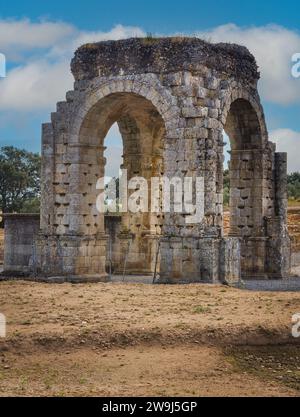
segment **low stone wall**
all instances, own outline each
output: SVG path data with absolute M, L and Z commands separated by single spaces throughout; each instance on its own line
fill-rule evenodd
M 25 275 L 32 272 L 32 268 L 34 253 L 34 242 L 40 227 L 40 214 L 5 214 L 4 219 L 4 274 L 14 275 L 12 274 L 21 275 Z
M 40 218 L 38 214 L 7 214 L 5 217 L 5 231 L 0 228 L 0 264 L 4 263 L 5 273 L 11 275 L 15 273 L 20 274 L 28 274 L 31 270 L 34 252 L 33 247 L 34 239 L 39 230 Z M 115 215 L 107 215 L 105 218 L 105 232 L 109 237 L 107 245 L 107 257 L 106 270 L 113 273 L 120 272 L 120 265 L 122 266 L 124 262 L 124 254 L 121 249 L 120 240 L 121 216 Z M 296 267 L 300 265 L 300 249 L 298 236 L 300 229 L 300 207 L 289 209 L 289 229 L 293 243 L 292 266 Z M 223 278 L 230 282 L 235 272 L 230 270 L 223 271 Z M 225 230 L 229 230 L 229 214 L 227 211 L 224 216 Z M 4 234 L 5 236 L 5 251 L 4 248 Z
M 40 227 L 40 214 L 5 214 L 5 228 L 0 231 L 0 263 L 4 263 L 4 274 L 12 275 L 14 274 L 18 275 L 22 274 L 26 275 L 33 272 L 34 250 L 34 242 Z M 119 237 L 121 222 L 121 217 L 116 215 L 105 216 L 105 229 L 106 233 L 109 237 L 107 248 L 107 273 L 111 270 L 112 274 L 120 262 L 122 256 L 120 252 L 120 242 Z

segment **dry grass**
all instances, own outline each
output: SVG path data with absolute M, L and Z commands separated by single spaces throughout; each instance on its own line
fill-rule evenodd
M 60 396 L 78 395 L 83 396 L 101 395 L 106 396 L 165 396 L 245 395 L 252 396 L 300 396 L 300 347 L 296 340 L 291 338 L 291 316 L 300 312 L 300 293 L 269 293 L 251 292 L 213 285 L 159 286 L 128 284 L 51 285 L 19 281 L 0 282 L 0 312 L 7 316 L 7 338 L 0 341 L 0 396 L 10 395 L 25 396 L 33 395 Z M 293 239 L 293 249 L 300 251 L 300 210 L 294 209 L 289 213 L 289 229 Z M 3 247 L 3 231 L 0 229 L 0 255 Z M 224 221 L 228 228 L 228 216 Z
M 296 341 L 291 338 L 291 317 L 296 312 L 300 312 L 300 295 L 296 293 L 270 293 L 250 292 L 214 285 L 157 286 L 137 284 L 123 284 L 51 285 L 18 281 L 0 283 L 0 311 L 6 315 L 8 323 L 7 339 L 0 341 L 0 395 L 142 395 L 299 395 L 298 374 L 293 372 L 293 378 L 279 380 L 271 368 L 266 374 L 253 372 L 254 361 L 247 370 L 239 360 L 240 346 L 259 345 L 282 346 L 282 353 L 288 352 L 288 344 Z M 234 351 L 226 352 L 227 346 L 232 346 Z

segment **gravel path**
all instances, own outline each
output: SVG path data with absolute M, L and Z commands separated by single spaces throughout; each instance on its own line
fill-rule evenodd
M 239 288 L 244 289 L 256 291 L 300 291 L 300 277 L 295 278 L 291 278 L 286 280 L 247 280 L 243 281 Z
M 246 280 L 239 285 L 234 286 L 243 289 L 257 291 L 300 291 L 300 267 L 296 267 L 298 268 L 293 268 L 293 277 L 287 280 Z M 112 275 L 111 282 L 115 283 L 148 284 L 153 284 L 153 276 L 134 276 L 126 275 L 123 280 L 123 275 Z M 0 265 L 0 274 L 3 269 L 3 265 Z
M 287 280 L 249 280 L 243 281 L 239 288 L 244 289 L 256 291 L 300 291 L 300 277 L 293 277 Z M 112 282 L 117 283 L 122 283 L 120 282 L 129 283 L 152 284 L 153 278 L 150 276 L 125 276 L 124 281 L 122 276 L 112 276 Z

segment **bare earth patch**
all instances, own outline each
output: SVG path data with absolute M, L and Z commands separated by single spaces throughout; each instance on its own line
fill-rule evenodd
M 11 281 L 0 283 L 0 312 L 7 316 L 7 339 L 0 339 L 0 395 L 45 395 L 49 396 L 70 395 L 88 396 L 95 395 L 118 395 L 122 396 L 169 395 L 220 395 L 225 396 L 238 395 L 299 396 L 299 341 L 291 337 L 291 316 L 300 311 L 300 293 L 268 293 L 244 291 L 216 285 L 155 286 L 139 284 L 123 284 L 51 285 L 29 282 Z

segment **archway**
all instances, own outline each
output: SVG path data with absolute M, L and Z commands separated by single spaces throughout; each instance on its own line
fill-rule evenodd
M 229 208 L 230 198 L 230 184 L 229 171 L 229 167 L 231 152 L 230 140 L 224 129 L 222 133 L 223 139 L 223 144 L 222 142 L 223 150 L 223 182 L 222 186 L 223 196 L 223 214 L 222 218 L 223 224 L 222 223 L 223 232 L 223 236 L 228 236 L 230 228 L 230 212 Z
M 113 258 L 109 261 L 113 262 L 113 270 L 117 273 L 122 273 L 126 267 L 126 274 L 147 274 L 153 272 L 157 242 L 157 237 L 161 232 L 163 217 L 160 213 L 151 213 L 150 209 L 151 201 L 151 178 L 163 176 L 163 141 L 165 134 L 164 122 L 158 111 L 151 102 L 143 97 L 133 93 L 114 93 L 102 99 L 91 108 L 86 115 L 80 128 L 79 143 L 82 150 L 82 159 L 78 167 L 79 171 L 78 175 L 83 181 L 82 185 L 85 190 L 80 197 L 83 210 L 90 210 L 90 214 L 84 215 L 79 221 L 79 231 L 85 235 L 92 235 L 103 234 L 109 230 L 104 221 L 104 213 L 96 212 L 94 206 L 99 192 L 96 188 L 96 179 L 105 177 L 106 158 L 104 156 L 106 135 L 113 124 L 117 123 L 122 137 L 123 145 L 123 162 L 122 169 L 127 170 L 127 177 L 129 182 L 133 177 L 142 177 L 148 182 L 148 211 L 141 210 L 133 213 L 129 210 L 121 210 L 118 214 L 121 222 L 117 238 L 114 239 Z M 90 173 L 94 174 L 94 181 L 88 178 Z
M 263 136 L 259 119 L 256 111 L 248 100 L 240 98 L 231 103 L 224 128 L 225 133 L 229 137 L 230 147 L 230 160 L 228 164 L 229 188 L 229 236 L 238 236 L 241 240 L 241 262 L 242 276 L 254 276 L 265 270 L 265 248 L 266 232 L 264 228 L 264 170 L 262 157 L 264 148 L 263 141 Z
M 37 272 L 48 276 L 79 280 L 107 280 L 105 271 L 107 240 L 104 224 L 104 215 L 95 209 L 99 191 L 96 187 L 97 180 L 105 175 L 104 139 L 110 127 L 117 122 L 122 134 L 124 146 L 124 163 L 130 174 L 142 176 L 148 182 L 150 177 L 163 174 L 167 179 L 191 177 L 193 181 L 200 177 L 205 182 L 201 192 L 204 215 L 203 220 L 189 225 L 185 212 L 166 211 L 164 218 L 151 213 L 123 214 L 121 238 L 126 244 L 133 231 L 137 241 L 136 259 L 129 260 L 132 273 L 151 269 L 151 252 L 141 258 L 143 245 L 149 249 L 151 238 L 154 242 L 164 223 L 160 240 L 161 258 L 159 282 L 217 282 L 221 281 L 236 282 L 240 276 L 240 254 L 244 276 L 287 276 L 289 269 L 289 241 L 286 229 L 286 154 L 276 153 L 275 145 L 269 141 L 257 87 L 259 76 L 254 57 L 243 48 L 224 44 L 211 46 L 195 39 L 180 40 L 168 38 L 146 45 L 143 39 L 132 39 L 115 42 L 102 42 L 82 46 L 75 54 L 71 67 L 75 79 L 74 90 L 67 92 L 65 101 L 59 102 L 50 122 L 43 125 L 42 144 L 42 169 L 41 230 L 36 241 Z M 222 234 L 222 187 L 223 165 L 222 130 L 224 126 L 232 142 L 231 173 L 231 237 L 225 239 Z M 220 52 L 222 56 L 222 67 L 214 65 Z

